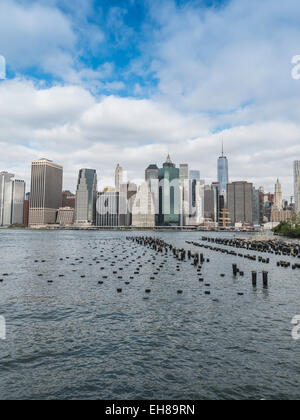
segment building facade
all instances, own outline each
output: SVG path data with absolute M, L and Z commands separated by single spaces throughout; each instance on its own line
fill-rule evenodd
M 0 175 L 0 226 L 9 226 L 13 224 L 24 224 L 24 213 L 25 191 L 25 182 L 20 180 L 14 180 L 14 175 L 6 172 L 1 172 Z
M 43 159 L 32 162 L 31 170 L 31 184 L 30 199 L 29 222 L 29 226 L 53 224 L 56 222 L 57 211 L 61 207 L 62 197 L 62 191 L 63 169 L 60 165 L 58 165 L 47 159 Z
M 120 226 L 119 207 L 119 198 L 120 192 L 104 192 L 102 193 L 98 193 L 97 203 L 96 208 L 96 227 L 116 227 Z
M 26 186 L 24 181 L 20 180 L 14 180 L 13 183 L 13 188 L 12 209 L 12 217 L 11 224 L 18 224 L 23 225 L 24 223 L 24 212 L 25 194 L 25 190 Z
M 168 156 L 167 160 L 164 164 L 162 169 L 159 170 L 159 215 L 158 220 L 159 226 L 180 226 L 181 222 L 181 214 L 182 200 L 180 186 L 180 172 L 178 168 L 172 162 L 170 156 Z
M 76 195 L 72 193 L 69 191 L 63 191 L 62 196 L 62 208 L 67 207 L 69 207 L 75 209 Z
M 234 182 L 228 185 L 228 201 L 227 199 L 229 216 L 232 224 L 240 223 L 253 225 L 253 183 L 242 182 Z
M 280 183 L 279 179 L 277 179 L 277 182 L 275 186 L 275 201 L 274 206 L 275 204 L 276 209 L 281 210 L 283 207 L 283 200 L 282 187 Z
M 73 225 L 74 221 L 74 208 L 68 207 L 63 207 L 58 209 L 57 223 L 63 226 L 68 226 Z
M 224 200 L 224 205 L 226 205 L 227 201 L 227 186 L 229 182 L 229 181 L 228 160 L 226 156 L 224 156 L 223 147 L 222 150 L 222 155 L 218 160 L 218 182 L 220 186 L 219 192 L 220 196 L 223 196 Z
M 96 217 L 96 211 L 97 189 L 97 175 L 96 170 L 90 169 L 81 169 L 79 173 L 76 193 L 75 210 L 75 224 L 91 225 L 95 223 Z
M 120 188 L 120 186 L 123 182 L 123 169 L 118 163 L 115 173 L 115 186 L 116 192 L 119 192 Z
M 148 182 L 143 182 L 139 188 L 137 193 L 134 199 L 132 207 L 132 226 L 138 228 L 154 228 L 156 224 L 156 210 L 153 199 L 152 193 Z
M 300 212 L 300 160 L 294 162 L 294 192 L 295 212 L 297 216 Z

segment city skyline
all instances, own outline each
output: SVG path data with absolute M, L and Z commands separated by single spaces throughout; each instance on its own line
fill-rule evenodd
M 121 0 L 116 3 L 91 0 L 72 2 L 20 0 L 2 0 L 0 7 L 0 54 L 6 61 L 6 80 L 0 80 L 0 139 L 1 149 L 0 166 L 29 183 L 28 163 L 45 156 L 65 166 L 65 189 L 74 189 L 74 175 L 81 167 L 96 168 L 104 184 L 112 184 L 112 167 L 119 163 L 124 168 L 134 168 L 129 175 L 131 179 L 139 179 L 149 161 L 159 163 L 169 152 L 175 162 L 189 162 L 191 167 L 199 167 L 209 183 L 215 180 L 215 154 L 223 137 L 231 166 L 231 180 L 243 179 L 270 190 L 279 176 L 286 199 L 293 194 L 291 162 L 300 156 L 300 125 L 298 115 L 300 96 L 300 81 L 292 77 L 292 57 L 300 54 L 299 45 L 298 6 L 296 0 L 290 0 L 275 7 L 273 1 L 241 0 L 203 2 L 167 0 L 158 4 L 157 0 L 136 2 Z M 246 24 L 243 16 L 248 16 Z
M 160 161 L 151 163 L 148 162 L 140 175 L 136 178 L 130 178 L 128 175 L 132 172 L 132 168 L 126 168 L 119 164 L 112 164 L 111 169 L 111 176 L 107 178 L 103 178 L 101 175 L 101 170 L 93 169 L 96 171 L 98 178 L 98 190 L 101 191 L 108 187 L 115 187 L 116 179 L 116 172 L 120 167 L 124 181 L 124 182 L 128 181 L 138 185 L 145 181 L 145 171 L 149 165 L 161 165 L 164 161 L 163 156 Z M 215 178 L 207 178 L 203 172 L 200 164 L 198 168 L 191 166 L 189 162 L 187 164 L 189 168 L 189 173 L 190 179 L 193 172 L 197 172 L 201 173 L 201 177 L 205 182 L 208 185 L 218 182 L 219 166 L 220 159 L 226 159 L 227 168 L 230 172 L 228 177 L 229 183 L 243 181 L 250 182 L 258 188 L 263 187 L 266 192 L 275 193 L 276 184 L 280 181 L 278 175 L 273 181 L 270 181 L 271 188 L 269 190 L 265 185 L 253 182 L 245 177 L 241 177 L 236 179 L 231 178 L 230 174 L 232 169 L 230 162 L 230 158 L 227 157 L 222 149 L 222 156 L 218 158 L 215 164 L 215 170 L 216 174 Z M 64 168 L 63 187 L 63 191 L 69 191 L 76 194 L 76 185 L 79 171 L 83 169 L 92 169 L 90 168 L 80 166 L 76 173 L 74 169 L 74 177 L 73 184 L 67 185 L 65 181 L 65 166 L 62 162 L 58 163 Z M 295 186 L 294 179 L 294 165 L 297 160 L 291 161 L 291 171 L 293 172 L 292 179 L 292 183 L 290 187 L 292 191 L 291 195 L 287 194 L 281 181 L 280 184 L 282 187 L 282 196 L 284 200 L 290 201 L 292 196 L 295 202 L 294 191 Z M 31 181 L 30 174 L 30 165 L 29 168 L 29 175 L 21 179 L 25 181 L 26 189 L 26 193 L 30 192 L 30 185 Z M 183 164 L 179 161 L 172 159 L 178 167 Z M 40 158 L 36 160 L 45 160 L 53 161 L 52 159 L 44 158 Z M 8 168 L 2 168 L 3 171 L 8 171 Z M 16 175 L 18 179 L 22 177 Z M 170 157 L 169 153 L 167 157 Z M 127 179 L 124 178 L 127 175 Z

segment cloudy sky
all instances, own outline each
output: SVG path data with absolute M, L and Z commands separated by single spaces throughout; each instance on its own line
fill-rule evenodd
M 229 159 L 231 180 L 247 180 L 272 191 L 277 177 L 282 181 L 285 198 L 293 194 L 293 159 L 300 159 L 300 81 L 292 78 L 292 57 L 300 54 L 300 0 L 33 0 L 0 0 L 0 53 L 7 61 L 7 80 L 0 80 L 0 170 L 8 170 L 29 182 L 31 160 L 44 157 L 64 165 L 64 188 L 75 190 L 78 169 L 85 167 L 97 169 L 101 187 L 112 184 L 114 168 L 119 163 L 126 169 L 131 180 L 142 179 L 145 167 L 150 163 L 161 165 L 169 152 L 175 163 L 189 163 L 192 169 L 200 169 L 202 178 L 210 182 L 216 179 L 216 161 L 220 153 L 222 138 Z

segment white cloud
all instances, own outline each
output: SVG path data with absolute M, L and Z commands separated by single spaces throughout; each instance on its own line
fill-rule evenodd
M 226 7 L 206 9 L 198 7 L 198 2 L 189 2 L 179 7 L 171 0 L 149 2 L 152 21 L 143 27 L 149 42 L 141 41 L 141 58 L 134 57 L 125 77 L 138 76 L 134 83 L 134 91 L 141 100 L 116 96 L 119 90 L 125 96 L 127 87 L 122 80 L 113 80 L 116 69 L 113 63 L 105 63 L 96 69 L 85 68 L 78 60 L 78 39 L 81 48 L 95 55 L 108 36 L 100 27 L 87 23 L 94 10 L 91 1 L 61 2 L 57 0 L 33 2 L 28 1 L 2 0 L 0 4 L 0 53 L 6 56 L 10 65 L 22 70 L 31 66 L 50 72 L 54 77 L 62 78 L 66 85 L 49 87 L 35 85 L 22 77 L 0 83 L 0 140 L 1 146 L 0 169 L 14 170 L 18 176 L 28 179 L 31 159 L 47 157 L 65 165 L 65 187 L 74 190 L 78 171 L 83 166 L 96 168 L 104 185 L 111 181 L 115 164 L 120 163 L 128 170 L 131 179 L 142 177 L 145 167 L 152 162 L 161 164 L 168 152 L 176 163 L 190 163 L 193 168 L 200 169 L 203 177 L 210 181 L 216 179 L 216 161 L 223 136 L 230 163 L 231 180 L 245 179 L 272 190 L 278 175 L 282 181 L 286 197 L 292 194 L 292 161 L 300 157 L 300 125 L 299 120 L 300 98 L 300 82 L 291 78 L 291 57 L 300 54 L 300 11 L 297 0 L 276 1 L 272 0 L 232 0 Z M 137 43 L 136 35 L 128 26 L 120 38 L 119 32 L 124 26 L 124 10 L 112 9 L 107 23 L 116 33 L 114 48 L 127 49 L 129 42 Z M 158 82 L 157 88 L 149 82 L 153 74 Z M 58 3 L 64 4 L 65 14 L 57 8 Z M 104 96 L 107 91 L 114 91 L 114 95 Z M 103 96 L 92 95 L 100 90 Z M 75 27 L 82 16 L 82 24 Z
M 169 152 L 176 163 L 190 163 L 191 168 L 200 169 L 203 177 L 210 181 L 216 180 L 216 162 L 220 149 L 220 135 L 210 133 L 211 119 L 197 118 L 197 115 L 180 113 L 169 105 L 151 100 L 141 100 L 111 96 L 103 96 L 97 100 L 85 89 L 75 86 L 58 86 L 42 89 L 25 80 L 13 80 L 0 83 L 0 140 L 2 153 L 0 159 L 0 168 L 14 171 L 18 177 L 24 177 L 29 185 L 30 163 L 32 159 L 46 157 L 62 164 L 65 169 L 65 187 L 74 190 L 78 171 L 82 167 L 90 167 L 98 170 L 102 186 L 112 181 L 114 168 L 118 162 L 128 171 L 130 179 L 141 179 L 149 163 L 161 164 Z M 299 134 L 300 124 L 284 121 L 269 121 L 269 122 L 240 126 L 222 132 L 230 162 L 231 180 L 244 179 L 255 182 L 257 186 L 263 185 L 272 189 L 278 175 L 285 184 L 285 195 L 289 196 L 292 192 L 291 186 L 286 184 L 291 180 L 293 159 L 300 154 Z M 286 141 L 283 149 L 283 137 Z

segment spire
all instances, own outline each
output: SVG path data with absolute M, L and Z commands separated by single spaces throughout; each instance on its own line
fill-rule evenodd
M 222 137 L 222 157 L 224 157 L 224 141 Z
M 171 164 L 172 162 L 170 156 L 170 154 L 168 154 L 167 158 L 166 163 Z

